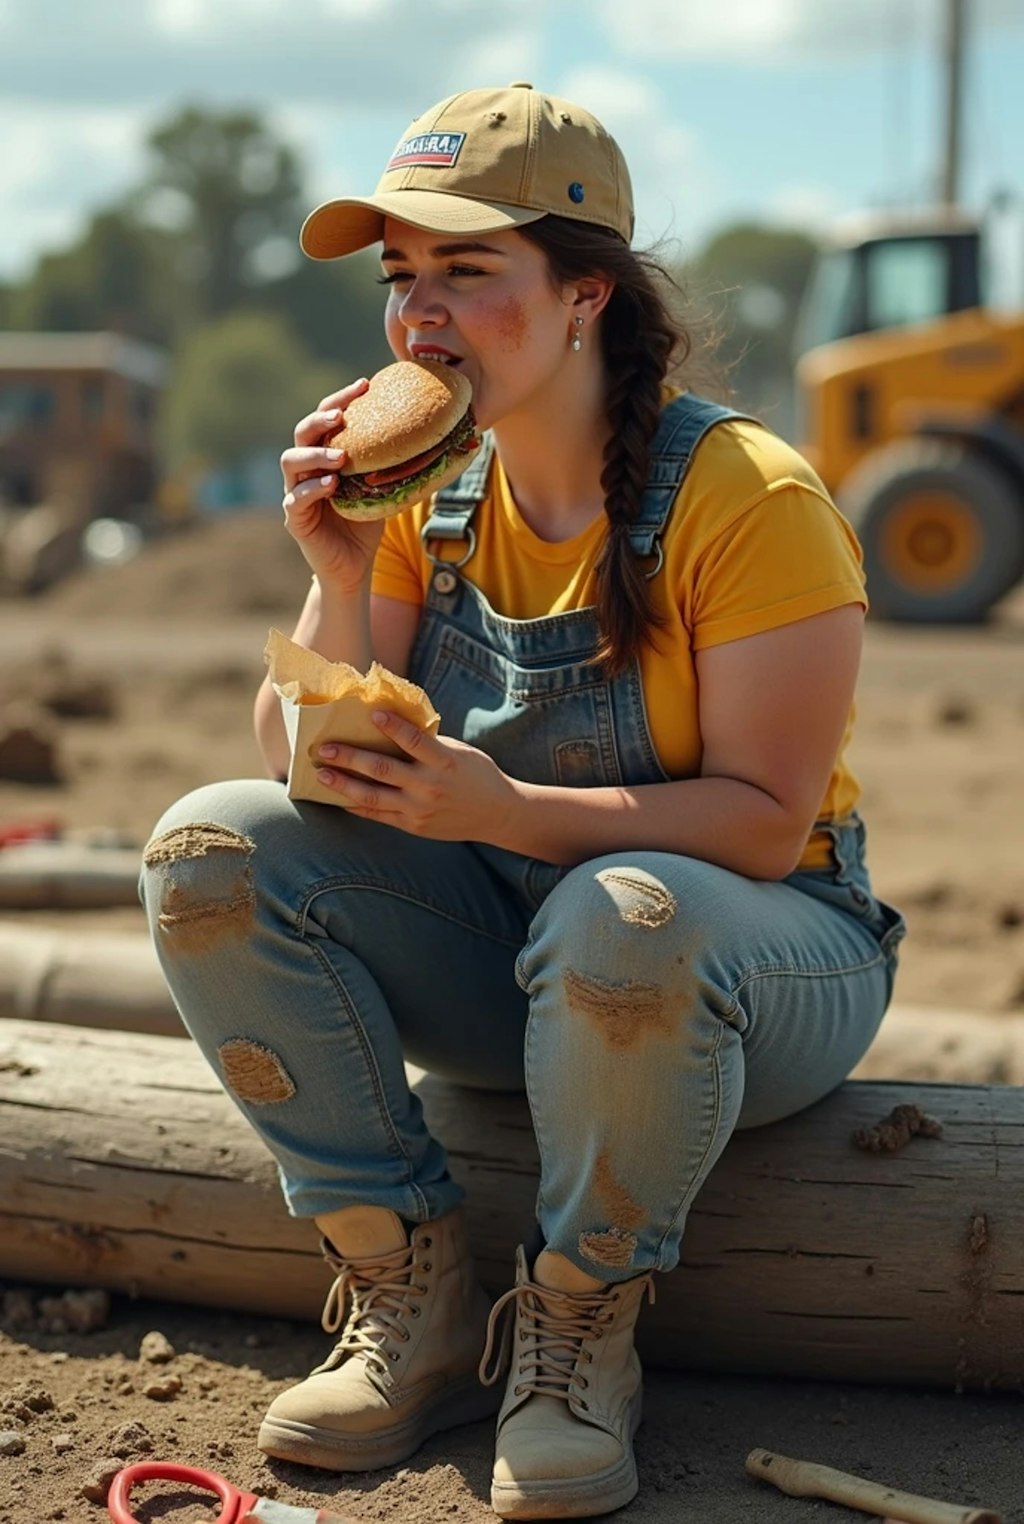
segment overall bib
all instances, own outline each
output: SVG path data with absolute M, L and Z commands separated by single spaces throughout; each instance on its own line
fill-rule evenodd
M 537 1216 L 548 1245 L 607 1281 L 675 1266 L 688 1207 L 734 1129 L 774 1120 L 812 1103 L 840 1083 L 870 1044 L 890 997 L 903 920 L 871 892 L 860 819 L 818 823 L 833 841 L 831 866 L 776 882 L 755 881 L 697 859 L 651 850 L 615 852 L 567 869 L 484 844 L 428 841 L 325 805 L 288 801 L 281 783 L 245 780 L 200 788 L 166 812 L 147 851 L 142 887 L 159 956 L 182 1018 L 235 1101 L 276 1157 L 290 1211 L 308 1217 L 359 1204 L 384 1206 L 415 1222 L 443 1215 L 461 1195 L 405 1081 L 404 1058 L 466 1085 L 527 1090 L 542 1161 Z M 485 496 L 490 452 L 486 447 L 458 481 L 439 495 L 422 534 L 434 568 L 408 675 L 426 688 L 442 716 L 442 732 L 485 750 L 512 777 L 574 788 L 667 781 L 649 734 L 638 663 L 610 681 L 591 661 L 599 636 L 593 608 L 524 622 L 497 614 L 472 582 L 473 516 Z M 686 395 L 664 408 L 632 545 L 654 576 L 661 568 L 660 536 L 701 437 L 733 412 Z M 458 560 L 440 560 L 433 547 L 446 541 L 462 548 Z

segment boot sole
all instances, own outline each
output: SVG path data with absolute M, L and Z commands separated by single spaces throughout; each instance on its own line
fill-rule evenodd
M 631 1445 L 618 1466 L 589 1477 L 500 1482 L 492 1480 L 491 1497 L 492 1510 L 503 1520 L 540 1520 L 552 1518 L 585 1518 L 608 1513 L 625 1506 L 635 1497 L 639 1489 L 635 1459 Z M 636 1433 L 642 1419 L 642 1395 L 638 1394 L 631 1413 L 630 1440 Z
M 256 1439 L 259 1450 L 278 1459 L 335 1471 L 371 1471 L 399 1464 L 412 1456 L 429 1437 L 438 1432 L 492 1417 L 500 1405 L 502 1392 L 483 1388 L 475 1378 L 470 1381 L 452 1384 L 435 1403 L 401 1424 L 375 1434 L 345 1436 L 333 1430 L 285 1419 L 264 1419 Z

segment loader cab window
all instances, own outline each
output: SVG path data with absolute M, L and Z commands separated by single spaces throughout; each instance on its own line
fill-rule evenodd
M 928 322 L 981 303 L 981 265 L 978 232 L 969 230 L 941 231 L 917 236 L 897 235 L 867 239 L 861 243 L 829 249 L 820 255 L 803 301 L 796 331 L 796 356 L 814 347 L 848 337 Z
M 931 321 L 945 315 L 948 309 L 948 247 L 944 241 L 929 239 L 909 239 L 876 244 L 869 252 L 866 287 L 866 326 L 869 331 L 895 328 Z

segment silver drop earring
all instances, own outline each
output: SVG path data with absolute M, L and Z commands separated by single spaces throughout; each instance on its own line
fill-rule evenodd
M 579 352 L 582 347 L 581 335 L 579 331 L 583 324 L 584 320 L 582 316 L 576 315 L 574 321 L 577 326 L 577 330 L 572 339 L 571 344 L 572 351 Z

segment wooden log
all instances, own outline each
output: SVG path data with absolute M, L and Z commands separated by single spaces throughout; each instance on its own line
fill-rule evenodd
M 185 1035 L 148 936 L 141 933 L 74 933 L 0 924 L 0 1016 L 178 1036 Z M 1024 1085 L 1024 1015 L 934 1009 L 899 1004 L 892 1006 L 871 1049 L 854 1072 L 854 1078 L 940 1080 L 954 1076 L 958 1082 Z
M 38 929 L 8 924 L 0 926 L 0 1017 L 6 1017 L 183 1036 L 183 1029 L 148 937 L 136 934 L 70 933 L 55 929 Z
M 734 1138 L 691 1212 L 682 1266 L 657 1282 L 657 1302 L 644 1313 L 639 1346 L 649 1361 L 671 1367 L 942 1386 L 1019 1388 L 1024 1379 L 1024 1092 L 1009 1088 L 852 1082 L 800 1116 Z M 136 1294 L 298 1317 L 318 1315 L 328 1278 L 317 1256 L 312 1228 L 285 1215 L 272 1162 L 192 1045 L 166 1038 L 8 1020 L 0 1029 L 0 1273 L 10 1278 L 96 1285 Z M 453 1172 L 467 1189 L 471 1233 L 483 1280 L 494 1292 L 508 1286 L 514 1246 L 531 1223 L 538 1166 L 531 1123 L 522 1097 L 466 1092 L 422 1076 L 417 1085 L 431 1129 L 448 1145 Z M 942 1137 L 916 1136 L 897 1153 L 867 1153 L 851 1143 L 853 1131 L 877 1123 L 897 1103 L 917 1103 L 942 1123 Z
M 926 1081 L 944 1081 L 954 1077 L 959 1083 L 1024 1085 L 1024 1013 L 996 1013 L 895 1004 L 890 1008 L 869 1051 L 853 1073 L 853 1079 L 899 1078 Z
M 0 909 L 77 908 L 102 908 L 138 904 L 138 882 L 142 855 L 137 849 L 118 847 L 91 847 L 83 843 L 38 841 L 5 848 L 0 854 Z

